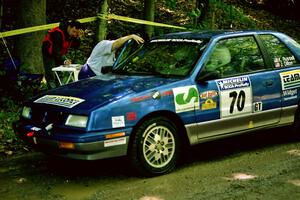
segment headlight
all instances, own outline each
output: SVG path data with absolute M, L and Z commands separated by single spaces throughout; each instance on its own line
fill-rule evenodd
M 28 107 L 24 106 L 22 110 L 22 117 L 27 118 L 25 119 L 30 119 L 31 117 L 31 111 L 32 111 L 30 107 Z
M 74 115 L 70 114 L 67 119 L 65 125 L 70 126 L 78 127 L 83 128 L 85 128 L 87 124 L 88 118 L 87 116 Z

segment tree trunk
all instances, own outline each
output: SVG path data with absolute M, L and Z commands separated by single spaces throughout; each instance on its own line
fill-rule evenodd
M 28 72 L 33 73 L 43 73 L 43 67 L 41 47 L 43 36 L 44 38 L 45 32 L 43 31 L 34 32 L 20 35 L 17 40 L 16 47 L 17 53 L 16 51 L 16 56 L 20 59 L 21 65 L 21 69 Z M 46 24 L 46 0 L 20 0 L 18 18 L 18 28 L 23 28 Z
M 211 14 L 210 19 L 211 17 L 210 24 L 210 29 L 214 30 L 215 28 L 216 30 L 216 21 L 215 17 L 216 7 L 215 9 L 216 5 L 215 6 L 216 2 L 214 2 L 210 4 L 211 12 Z
M 98 42 L 105 39 L 107 34 L 107 21 L 103 19 L 99 19 L 98 22 L 98 24 L 96 34 L 96 42 Z M 100 12 L 99 14 L 102 14 L 107 15 L 108 13 L 108 1 L 110 0 L 104 0 L 101 2 L 100 9 L 99 8 Z
M 0 0 L 0 33 L 2 29 L 2 24 L 3 10 L 3 0 Z
M 145 20 L 152 21 L 154 21 L 155 7 L 155 0 L 145 0 L 144 3 L 144 16 Z M 152 26 L 146 25 L 145 28 L 145 32 L 147 37 L 150 38 L 153 36 L 154 31 L 154 27 Z
M 197 25 L 203 21 L 206 15 L 209 8 L 209 0 L 196 0 L 196 8 L 200 11 L 200 15 L 199 16 L 196 20 L 195 25 Z

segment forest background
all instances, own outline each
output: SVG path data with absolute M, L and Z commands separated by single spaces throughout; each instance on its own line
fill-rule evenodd
M 183 27 L 189 30 L 226 29 L 238 30 L 243 29 L 263 29 L 280 31 L 284 32 L 300 42 L 300 18 L 297 13 L 300 9 L 300 1 L 292 0 L 0 0 L 0 32 L 41 25 L 60 22 L 64 20 L 77 19 L 96 16 L 101 13 L 113 14 Z M 20 60 L 20 72 L 43 74 L 43 69 L 41 51 L 41 42 L 47 30 L 8 37 L 1 37 L 0 53 L 0 158 L 23 153 L 30 150 L 16 137 L 12 129 L 12 122 L 18 119 L 24 101 L 32 96 L 45 90 L 45 84 L 36 84 L 28 83 L 18 79 L 8 82 L 5 64 L 11 56 Z M 105 38 L 110 39 L 115 39 L 122 36 L 134 33 L 147 38 L 165 33 L 183 31 L 180 29 L 150 26 L 115 20 L 100 20 L 84 24 L 85 35 L 82 39 L 82 44 L 78 50 L 71 50 L 68 56 L 76 63 L 84 64 L 96 42 Z

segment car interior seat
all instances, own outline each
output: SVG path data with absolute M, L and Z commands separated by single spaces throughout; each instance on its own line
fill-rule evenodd
M 208 61 L 206 64 L 206 69 L 209 71 L 218 71 L 220 74 L 222 76 L 227 74 L 226 71 L 231 67 L 227 66 L 231 61 L 231 54 L 229 50 L 226 46 L 221 45 L 217 45 L 213 51 L 213 52 Z

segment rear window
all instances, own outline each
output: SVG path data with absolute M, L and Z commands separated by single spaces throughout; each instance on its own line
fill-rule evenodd
M 278 68 L 292 66 L 299 63 L 296 58 L 288 48 L 288 47 L 281 42 L 278 38 L 272 35 L 264 34 L 266 35 L 260 35 L 260 37 L 266 47 L 271 58 L 275 68 Z

